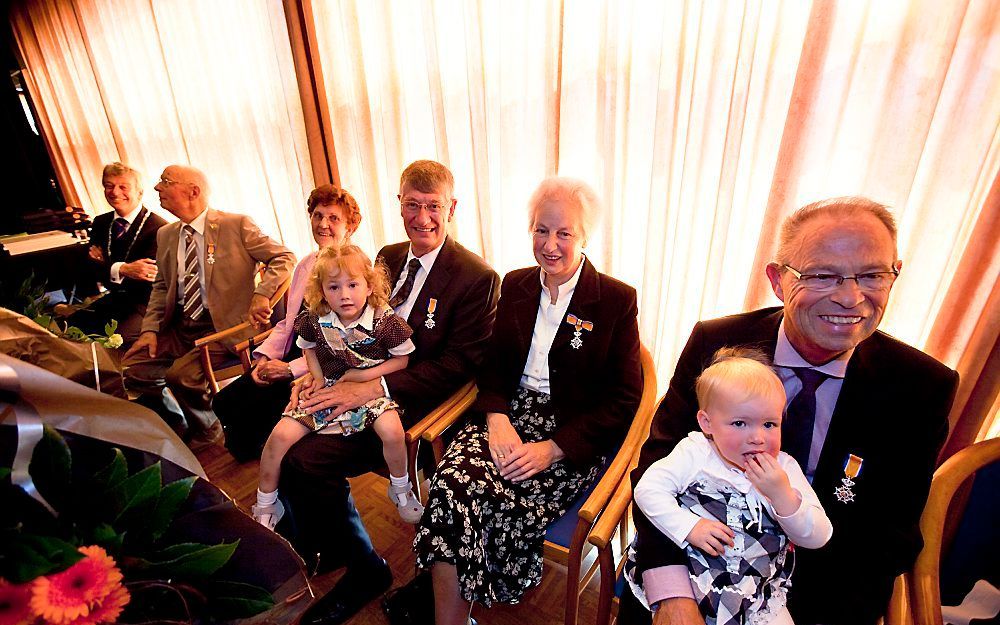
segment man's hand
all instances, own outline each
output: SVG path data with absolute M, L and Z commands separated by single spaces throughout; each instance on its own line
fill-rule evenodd
M 515 448 L 506 459 L 506 463 L 501 471 L 501 475 L 512 482 L 521 482 L 548 468 L 555 462 L 562 459 L 565 455 L 554 441 L 549 439 L 541 441 L 523 444 Z
M 269 322 L 271 315 L 271 311 L 269 299 L 259 294 L 253 294 L 248 314 L 250 324 L 259 329 L 264 326 Z
M 100 247 L 92 245 L 88 250 L 88 254 L 91 259 L 98 262 L 104 262 L 105 257 L 103 251 Z
M 146 258 L 123 264 L 119 267 L 119 275 L 124 278 L 128 278 L 142 281 L 153 282 L 157 275 L 157 268 L 155 260 Z
M 763 453 L 757 453 L 750 457 L 745 466 L 745 474 L 748 479 L 771 503 L 776 513 L 781 516 L 790 516 L 798 509 L 801 502 L 799 495 L 791 486 L 787 474 L 773 456 Z
M 705 625 L 705 621 L 693 599 L 681 597 L 666 599 L 659 602 L 658 608 L 653 614 L 653 625 Z
M 716 520 L 699 519 L 686 538 L 687 542 L 711 556 L 721 556 L 724 552 L 726 546 L 733 546 L 735 533 L 730 527 Z
M 334 418 L 349 410 L 354 409 L 385 395 L 378 378 L 367 382 L 339 382 L 329 387 L 325 387 L 317 391 L 307 398 L 301 398 L 298 405 L 310 413 L 326 408 L 331 408 L 332 411 L 329 418 Z
M 266 356 L 262 356 L 257 359 L 255 366 L 251 371 L 251 378 L 257 385 L 266 386 L 273 383 L 291 379 L 293 376 L 290 365 L 280 360 L 274 359 L 270 359 Z
M 132 355 L 140 352 L 144 349 L 148 349 L 149 358 L 155 358 L 157 353 L 157 336 L 156 332 L 150 331 L 144 331 L 139 337 L 129 350 L 127 350 L 123 357 L 123 360 L 128 358 Z
M 486 417 L 488 429 L 488 443 L 491 456 L 496 466 L 502 473 L 514 449 L 522 445 L 522 440 L 511 424 L 508 416 L 501 413 L 488 413 Z

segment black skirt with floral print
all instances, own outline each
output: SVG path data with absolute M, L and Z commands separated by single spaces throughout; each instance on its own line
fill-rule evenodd
M 482 423 L 471 423 L 461 430 L 448 448 L 432 479 L 427 506 L 413 542 L 419 568 L 428 568 L 437 561 L 456 565 L 462 598 L 489 606 L 494 602 L 518 603 L 526 590 L 541 582 L 543 542 L 548 525 L 562 516 L 580 494 L 596 477 L 604 459 L 597 459 L 591 467 L 573 467 L 562 461 L 522 482 L 514 483 L 502 478 L 489 453 L 487 426 Z M 510 405 L 510 420 L 523 442 L 537 442 L 551 437 L 557 426 L 550 395 L 521 388 Z

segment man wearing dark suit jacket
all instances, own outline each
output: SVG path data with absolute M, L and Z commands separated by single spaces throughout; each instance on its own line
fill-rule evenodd
M 102 333 L 106 323 L 113 319 L 118 321 L 118 333 L 122 335 L 126 347 L 132 344 L 139 335 L 142 320 L 156 274 L 156 233 L 167 221 L 141 205 L 143 191 L 139 172 L 119 162 L 104 166 L 102 180 L 106 200 L 113 210 L 97 216 L 93 222 L 89 255 L 94 264 L 98 282 L 102 283 L 108 292 L 85 309 L 77 312 L 67 320 L 88 332 Z
M 171 165 L 164 170 L 155 188 L 159 193 L 161 205 L 180 220 L 161 228 L 158 234 L 157 274 L 142 326 L 142 334 L 122 360 L 125 367 L 158 358 L 175 359 L 165 374 L 167 385 L 177 399 L 190 428 L 192 446 L 217 442 L 222 438 L 222 427 L 212 410 L 208 383 L 193 343 L 199 338 L 250 320 L 252 328 L 226 339 L 225 347 L 213 347 L 209 352 L 213 361 L 225 361 L 234 345 L 263 329 L 271 318 L 270 298 L 289 277 L 296 260 L 292 252 L 262 233 L 252 219 L 244 215 L 219 211 L 208 207 L 208 183 L 204 173 L 192 167 Z M 260 284 L 254 284 L 261 263 L 265 268 Z
M 387 266 L 394 285 L 390 303 L 412 328 L 415 347 L 407 368 L 368 383 L 341 382 L 320 392 L 300 405 L 309 409 L 336 407 L 334 415 L 386 395 L 402 405 L 404 426 L 409 427 L 473 377 L 490 335 L 496 311 L 499 277 L 482 259 L 446 236 L 446 227 L 453 217 L 457 202 L 453 197 L 454 182 L 450 170 L 435 161 L 417 161 L 408 166 L 401 176 L 400 193 L 401 213 L 409 241 L 383 247 L 377 258 Z M 349 437 L 308 435 L 290 449 L 283 462 L 280 490 L 287 499 L 296 527 L 296 545 L 308 558 L 321 553 L 319 564 L 327 568 L 335 558 L 342 557 L 348 570 L 334 588 L 307 611 L 301 623 L 330 625 L 343 622 L 391 585 L 391 571 L 374 550 L 353 502 L 347 477 L 363 474 L 382 466 L 381 442 L 371 429 Z
M 795 440 L 804 441 L 801 464 L 833 524 L 833 538 L 820 550 L 797 549 L 788 606 L 796 624 L 874 624 L 886 609 L 894 577 L 911 566 L 922 544 L 918 526 L 938 452 L 948 432 L 947 418 L 958 382 L 957 374 L 927 355 L 876 330 L 902 263 L 896 257 L 896 224 L 884 206 L 863 198 L 836 198 L 805 206 L 784 223 L 776 260 L 766 268 L 773 290 L 784 306 L 697 323 L 681 355 L 667 393 L 654 418 L 651 433 L 632 478 L 634 485 L 648 466 L 665 455 L 690 431 L 697 429 L 694 382 L 720 346 L 757 346 L 772 355 L 790 402 L 782 429 L 783 448 L 790 452 Z M 636 511 L 637 577 L 641 577 L 655 624 L 704 623 L 690 594 L 685 555 Z M 627 590 L 620 611 L 620 623 L 650 623 L 650 615 Z M 811 374 L 816 376 L 812 396 L 804 388 Z M 811 411 L 791 407 L 811 402 Z

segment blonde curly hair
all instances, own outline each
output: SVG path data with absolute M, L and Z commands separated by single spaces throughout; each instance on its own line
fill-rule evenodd
M 326 280 L 342 271 L 350 276 L 363 277 L 372 290 L 367 300 L 368 304 L 377 310 L 387 306 L 390 292 L 388 272 L 383 262 L 374 265 L 367 255 L 357 246 L 348 244 L 340 247 L 332 246 L 321 249 L 317 254 L 315 264 L 306 288 L 305 301 L 310 312 L 319 316 L 330 313 L 331 309 L 324 296 L 323 285 Z

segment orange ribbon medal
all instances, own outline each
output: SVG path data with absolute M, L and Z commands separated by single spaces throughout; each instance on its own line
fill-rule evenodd
M 569 342 L 573 349 L 580 349 L 583 343 L 582 338 L 582 330 L 592 331 L 594 326 L 593 322 L 583 320 L 572 314 L 568 314 L 566 320 L 568 323 L 574 327 L 574 338 Z

